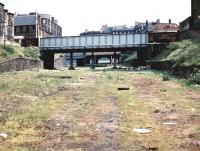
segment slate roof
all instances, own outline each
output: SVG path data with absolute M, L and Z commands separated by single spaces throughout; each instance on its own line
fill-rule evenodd
M 158 23 L 153 27 L 153 31 L 151 31 L 155 33 L 166 32 L 177 32 L 179 28 L 177 24 L 173 23 L 169 24 L 170 23 Z
M 36 23 L 36 19 L 35 15 L 18 15 L 20 16 L 16 16 L 14 20 L 15 27 L 16 26 L 31 25 L 35 25 Z
M 1 7 L 2 6 L 6 6 L 4 4 L 0 2 Z

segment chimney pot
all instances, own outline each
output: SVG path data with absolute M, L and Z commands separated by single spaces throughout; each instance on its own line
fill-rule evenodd
M 172 22 L 170 18 L 169 20 L 169 24 L 173 23 Z

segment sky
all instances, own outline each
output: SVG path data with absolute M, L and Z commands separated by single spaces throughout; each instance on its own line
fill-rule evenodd
M 13 13 L 27 13 L 36 11 L 42 14 L 49 14 L 57 19 L 59 23 L 63 30 L 63 35 L 68 36 L 78 35 L 86 30 L 100 30 L 102 25 L 116 26 L 121 25 L 133 26 L 137 20 L 138 21 L 145 22 L 146 20 L 151 21 L 155 21 L 159 19 L 163 22 L 168 22 L 169 18 L 173 20 L 171 21 L 177 24 L 186 18 L 191 15 L 191 0 L 55 0 L 0 0 L 0 2 L 4 4 L 6 9 Z

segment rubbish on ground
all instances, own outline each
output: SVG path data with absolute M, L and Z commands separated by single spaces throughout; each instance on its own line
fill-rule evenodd
M 5 138 L 9 137 L 8 136 L 8 135 L 4 133 L 0 133 L 0 137 Z
M 165 122 L 162 124 L 166 125 L 170 125 L 168 126 L 172 125 L 176 125 L 176 122 Z
M 150 147 L 149 145 L 148 150 L 151 151 L 158 151 L 158 147 Z
M 59 78 L 64 79 L 71 79 L 73 77 L 69 76 L 62 76 Z
M 129 90 L 131 88 L 125 87 L 119 87 L 118 90 L 120 91 L 125 90 Z
M 146 134 L 152 132 L 150 130 L 146 129 L 133 129 L 133 131 L 141 134 Z
M 200 149 L 200 141 L 196 140 L 197 141 L 192 141 L 191 144 L 196 147 Z
M 155 113 L 159 113 L 162 112 L 158 109 L 157 109 L 153 112 Z

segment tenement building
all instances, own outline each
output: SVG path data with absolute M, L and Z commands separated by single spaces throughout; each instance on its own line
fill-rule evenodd
M 54 18 L 47 14 L 39 14 L 36 12 L 31 12 L 33 13 L 25 14 L 18 14 L 15 18 L 14 25 L 15 23 L 15 36 L 21 36 L 23 37 L 22 42 L 22 46 L 30 46 L 30 45 L 34 46 L 38 46 L 39 38 L 48 37 L 53 37 L 62 36 L 62 28 L 58 25 L 58 21 L 54 19 Z
M 14 39 L 14 14 L 9 12 L 9 11 L 4 8 L 5 5 L 1 3 L 0 4 L 0 44 L 1 44 L 8 40 L 9 41 L 15 40 Z
M 191 38 L 200 38 L 200 0 L 191 0 L 191 16 L 187 18 L 183 21 L 180 23 L 180 27 L 178 35 L 179 40 L 181 40 Z

